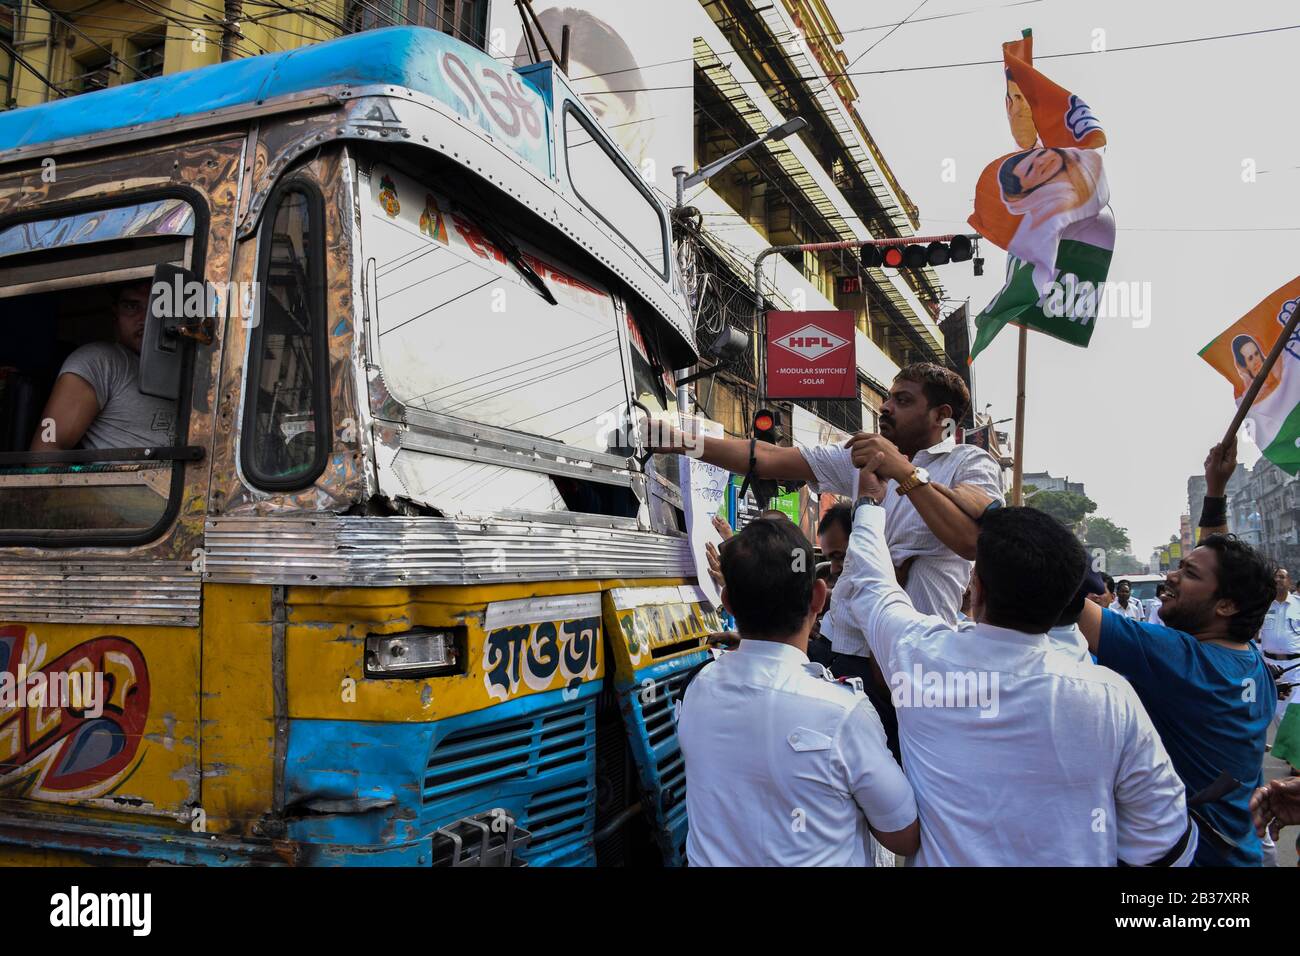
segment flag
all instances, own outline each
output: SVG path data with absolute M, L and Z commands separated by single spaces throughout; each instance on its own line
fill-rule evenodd
M 975 320 L 976 334 L 971 350 L 972 361 L 1007 323 L 1023 325 L 1083 347 L 1089 343 L 1114 246 L 1115 229 L 1101 154 L 1096 150 L 1107 143 L 1104 132 L 1085 101 L 1044 77 L 1032 66 L 1032 35 L 1003 45 L 1008 122 L 1019 150 L 996 159 L 983 170 L 976 187 L 975 210 L 968 222 L 976 231 L 1009 253 L 1003 287 Z
M 1238 404 L 1262 367 L 1264 362 L 1295 310 L 1300 307 L 1300 276 L 1276 290 L 1201 350 L 1199 355 L 1232 383 Z M 1245 419 L 1244 428 L 1266 458 L 1293 476 L 1300 471 L 1300 334 L 1294 333 L 1260 389 Z
M 1294 768 L 1300 770 L 1300 695 L 1293 690 L 1279 726 L 1271 751 L 1273 756 L 1288 763 Z

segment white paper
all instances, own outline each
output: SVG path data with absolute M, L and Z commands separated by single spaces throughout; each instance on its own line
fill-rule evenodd
M 680 481 L 689 541 L 700 588 L 715 608 L 721 607 L 720 590 L 709 573 L 706 552 L 706 544 L 721 545 L 722 537 L 712 522 L 727 494 L 730 475 L 725 469 L 682 454 L 679 458 L 680 466 Z M 692 415 L 692 423 L 683 423 L 688 429 L 692 425 L 699 428 L 698 435 L 720 439 L 725 433 L 720 423 Z

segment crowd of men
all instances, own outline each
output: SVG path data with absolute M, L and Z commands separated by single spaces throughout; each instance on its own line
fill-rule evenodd
M 740 475 L 809 483 L 810 490 L 850 499 L 825 513 L 817 533 L 830 573 L 818 576 L 811 542 L 784 516 L 764 515 L 724 542 L 713 560 L 725 606 L 736 622 L 739 642 L 700 670 L 685 693 L 677 726 L 687 770 L 688 858 L 692 865 L 873 865 L 902 855 L 917 865 L 1261 865 L 1279 826 L 1300 821 L 1300 776 L 1262 786 L 1267 732 L 1282 711 L 1276 674 L 1300 655 L 1300 601 L 1266 558 L 1227 531 L 1225 485 L 1236 463 L 1235 442 L 1209 452 L 1199 545 L 1166 577 L 1156 609 L 1145 609 L 1128 585 L 1098 573 L 1074 533 L 1043 511 L 1004 505 L 998 464 L 986 451 L 952 437 L 970 397 L 959 375 L 933 364 L 904 367 L 881 410 L 879 435 L 858 433 L 843 445 L 781 447 L 749 440 L 671 437 L 660 448 L 691 453 Z

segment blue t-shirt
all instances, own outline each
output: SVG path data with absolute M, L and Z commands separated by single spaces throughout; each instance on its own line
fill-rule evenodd
M 1261 866 L 1261 845 L 1252 824 L 1247 802 L 1256 787 L 1262 785 L 1262 764 L 1267 730 L 1276 706 L 1276 690 L 1260 655 L 1252 646 L 1238 650 L 1197 640 L 1190 634 L 1160 625 L 1134 621 L 1104 609 L 1097 656 L 1098 662 L 1128 678 L 1149 714 L 1190 799 L 1226 772 L 1243 784 L 1218 801 L 1194 807 L 1220 832 L 1238 844 L 1237 849 L 1223 855 L 1202 835 L 1195 857 L 1196 866 Z

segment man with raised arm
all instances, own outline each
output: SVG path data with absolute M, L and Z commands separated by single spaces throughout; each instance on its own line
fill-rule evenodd
M 937 616 L 921 613 L 899 585 L 885 543 L 884 485 L 874 472 L 886 456 L 875 451 L 862 471 L 850 545 L 841 582 L 849 615 L 865 634 L 895 694 L 904 767 L 916 797 L 922 835 L 917 865 L 1185 865 L 1195 851 L 1196 831 L 1188 817 L 1183 786 L 1134 689 L 1115 673 L 1087 662 L 1077 648 L 1063 649 L 1047 635 L 1081 591 L 1088 559 L 1079 540 L 1053 517 L 1028 507 L 990 510 L 981 519 L 971 589 L 972 628 L 958 630 Z
M 1276 690 L 1260 654 L 1252 644 L 1274 597 L 1275 585 L 1271 563 L 1248 545 L 1226 532 L 1226 483 L 1236 464 L 1236 439 L 1226 447 L 1215 445 L 1204 463 L 1207 488 L 1198 544 L 1169 575 L 1159 614 L 1165 626 L 1137 622 L 1091 604 L 1085 606 L 1078 625 L 1099 663 L 1127 677 L 1141 698 L 1185 786 L 1192 811 L 1202 823 L 1196 865 L 1259 866 L 1262 860 L 1261 843 L 1252 824 L 1249 807 L 1250 794 L 1261 784 L 1266 733 L 1276 705 Z
M 886 516 L 885 534 L 888 550 L 903 586 L 918 610 L 936 615 L 949 624 L 956 624 L 974 555 L 977 526 L 947 490 L 961 485 L 1002 503 L 1001 468 L 988 452 L 973 445 L 955 443 L 955 428 L 970 401 L 967 386 L 955 372 L 930 363 L 917 363 L 901 369 L 880 412 L 880 435 L 857 433 L 844 445 L 785 447 L 743 439 L 698 438 L 694 446 L 672 428 L 666 436 L 650 435 L 658 450 L 693 454 L 737 474 L 780 480 L 809 482 L 812 491 L 855 499 L 859 469 L 869 455 L 881 454 L 880 474 L 889 484 L 881 504 Z M 896 731 L 887 690 L 870 668 L 868 644 L 860 630 L 840 613 L 841 595 L 838 583 L 821 627 L 835 652 L 830 667 L 836 675 L 862 678 L 886 728 L 892 751 L 897 752 Z

